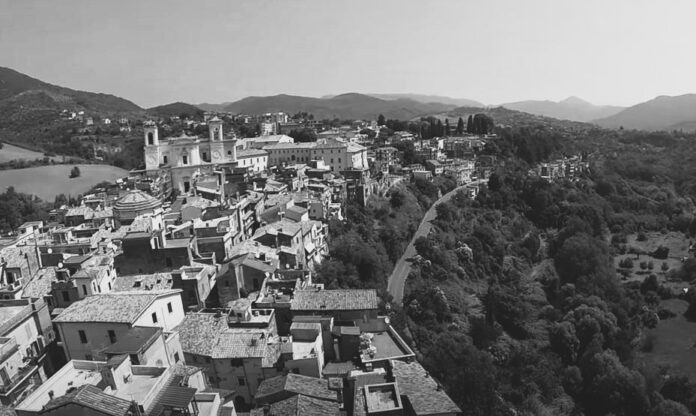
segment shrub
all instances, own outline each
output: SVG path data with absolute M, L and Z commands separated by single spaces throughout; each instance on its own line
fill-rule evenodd
M 667 259 L 669 254 L 669 248 L 668 248 L 664 246 L 659 246 L 652 254 L 653 257 L 659 259 Z
M 639 232 L 637 235 L 637 241 L 642 242 L 647 241 L 647 235 L 643 232 Z
M 646 270 L 648 267 L 648 265 L 646 261 L 641 261 L 639 265 L 642 270 Z
M 80 176 L 81 174 L 79 167 L 75 166 L 71 169 L 70 173 L 69 178 L 75 178 Z
M 661 266 L 661 270 L 666 272 L 667 271 L 669 270 L 669 266 L 668 266 L 667 262 L 663 262 Z
M 626 257 L 619 262 L 619 267 L 627 269 L 629 269 L 633 268 L 633 261 L 631 258 L 627 257 Z

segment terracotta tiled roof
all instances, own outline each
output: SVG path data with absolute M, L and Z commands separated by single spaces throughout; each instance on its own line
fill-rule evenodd
M 438 382 L 432 378 L 418 362 L 407 363 L 402 361 L 392 360 L 391 362 L 393 375 L 396 381 L 402 396 L 407 396 L 408 400 L 413 408 L 416 415 L 444 414 L 449 413 L 461 413 L 460 409 L 442 389 L 438 389 Z
M 97 387 L 90 385 L 83 385 L 72 392 L 63 396 L 53 399 L 46 404 L 44 411 L 58 408 L 67 404 L 73 404 L 95 410 L 99 413 L 114 416 L 122 416 L 127 415 L 132 404 L 127 400 L 105 393 Z
M 156 291 L 133 291 L 115 292 L 104 294 L 89 296 L 78 302 L 74 303 L 64 310 L 53 322 L 112 322 L 133 324 L 141 315 L 157 298 L 174 294 L 178 294 L 182 290 L 170 290 Z
M 266 331 L 256 328 L 243 329 L 239 328 L 232 329 L 228 328 L 226 315 L 217 316 L 211 313 L 191 313 L 186 315 L 184 322 L 176 328 L 180 335 L 180 339 L 183 351 L 192 354 L 206 356 L 216 359 L 231 358 L 264 358 L 267 354 L 266 349 L 269 335 Z
M 270 405 L 270 414 L 276 416 L 326 416 L 339 415 L 339 403 L 316 399 L 302 395 L 298 395 L 275 403 Z M 251 416 L 261 416 L 265 415 L 263 407 L 251 410 Z
M 378 307 L 376 290 L 372 289 L 365 290 L 351 289 L 341 289 L 337 290 L 305 290 L 295 291 L 291 306 L 291 310 L 356 310 L 377 309 Z
M 328 388 L 328 380 L 291 373 L 286 375 L 274 377 L 264 380 L 258 387 L 255 397 L 256 401 L 263 402 L 267 402 L 269 397 L 283 391 L 295 394 L 307 396 L 317 399 L 331 401 L 337 401 L 337 394 Z
M 24 288 L 22 293 L 22 297 L 40 298 L 51 294 L 51 282 L 57 281 L 56 274 L 56 267 L 46 267 L 48 268 L 41 269 Z

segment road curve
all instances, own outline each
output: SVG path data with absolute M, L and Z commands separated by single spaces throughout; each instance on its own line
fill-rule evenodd
M 436 218 L 436 208 L 439 203 L 448 200 L 458 192 L 466 187 L 466 185 L 458 187 L 444 195 L 436 201 L 425 214 L 418 228 L 409 244 L 401 257 L 396 264 L 388 280 L 387 290 L 393 297 L 392 303 L 402 304 L 405 282 L 411 270 L 411 263 L 406 261 L 417 254 L 415 248 L 414 244 L 417 238 L 428 235 L 432 227 L 431 221 Z

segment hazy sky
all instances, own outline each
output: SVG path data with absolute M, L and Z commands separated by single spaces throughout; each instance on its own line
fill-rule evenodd
M 257 0 L 201 1 L 0 0 L 0 64 L 51 83 L 73 88 L 119 95 L 145 107 L 176 101 L 197 103 L 231 101 L 250 95 L 295 94 L 317 96 L 347 92 L 410 92 L 468 98 L 491 104 L 527 99 L 562 99 L 574 94 L 597 104 L 629 105 L 661 95 L 696 93 L 696 1 L 586 0 L 409 1 Z

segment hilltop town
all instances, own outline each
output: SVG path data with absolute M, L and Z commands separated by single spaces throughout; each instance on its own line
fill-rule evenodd
M 390 323 L 391 306 L 373 289 L 329 289 L 316 277 L 316 269 L 329 254 L 329 222 L 345 222 L 346 205 L 366 206 L 374 196 L 386 197 L 398 184 L 429 181 L 445 176 L 474 198 L 495 165 L 495 158 L 481 154 L 487 141 L 496 139 L 494 135 L 469 133 L 453 128 L 427 139 L 407 131 L 395 131 L 376 122 L 357 121 L 338 128 L 318 129 L 309 121 L 294 124 L 282 113 L 260 115 L 261 135 L 245 138 L 226 130 L 230 115 L 206 113 L 201 129 L 190 127 L 173 136 L 162 135 L 163 125 L 182 122 L 177 118 L 142 123 L 145 166 L 112 184 L 101 183 L 94 191 L 51 211 L 47 221 L 28 221 L 0 241 L 0 401 L 20 415 L 73 414 L 94 410 L 109 415 L 193 414 L 197 415 L 338 414 L 457 415 L 462 411 L 416 359 L 416 353 Z M 317 139 L 299 142 L 280 129 L 310 129 Z

